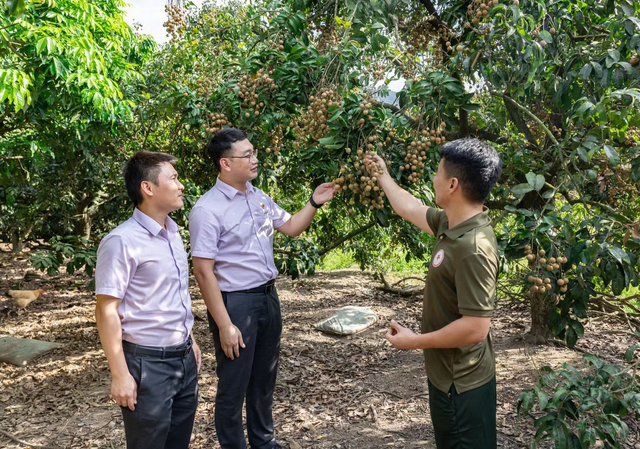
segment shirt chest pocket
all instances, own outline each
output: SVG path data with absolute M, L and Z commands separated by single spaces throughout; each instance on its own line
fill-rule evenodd
M 175 263 L 177 267 L 180 280 L 184 282 L 188 285 L 189 268 L 188 263 L 188 255 L 181 246 L 175 245 L 173 248 Z

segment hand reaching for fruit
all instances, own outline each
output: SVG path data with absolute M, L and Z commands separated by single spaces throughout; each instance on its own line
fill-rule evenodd
M 364 163 L 368 170 L 371 175 L 377 177 L 385 175 L 388 175 L 388 172 L 385 161 L 377 154 L 367 153 L 364 159 Z

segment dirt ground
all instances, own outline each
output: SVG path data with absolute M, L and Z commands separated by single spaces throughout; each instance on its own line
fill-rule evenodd
M 408 299 L 381 292 L 373 277 L 354 269 L 320 273 L 297 281 L 281 277 L 277 284 L 282 306 L 284 326 L 280 367 L 275 397 L 274 414 L 278 439 L 284 447 L 301 448 L 367 449 L 376 448 L 434 448 L 422 354 L 418 351 L 397 351 L 390 347 L 383 337 L 391 317 L 418 331 L 421 312 L 421 298 Z M 95 301 L 85 277 L 62 276 L 23 281 L 28 265 L 26 257 L 17 261 L 5 245 L 0 245 L 0 336 L 32 338 L 63 343 L 64 347 L 44 355 L 25 368 L 0 363 L 0 448 L 124 448 L 124 433 L 120 411 L 109 398 L 110 377 L 106 360 L 101 350 L 93 313 Z M 517 399 L 521 392 L 538 380 L 542 365 L 556 366 L 563 362 L 580 363 L 581 353 L 560 347 L 532 344 L 524 336 L 529 322 L 526 305 L 499 299 L 492 332 L 497 361 L 498 405 L 498 446 L 504 448 L 527 448 L 533 432 L 533 420 L 517 414 Z M 214 400 L 216 393 L 215 357 L 206 319 L 206 308 L 193 279 L 191 289 L 195 320 L 194 334 L 203 352 L 203 364 L 200 376 L 200 399 L 191 448 L 218 448 L 214 426 Z M 314 323 L 345 305 L 370 306 L 380 315 L 377 324 L 356 336 L 336 337 L 323 334 L 314 329 Z M 614 322 L 590 321 L 579 347 L 611 361 L 622 360 L 625 349 L 632 343 L 629 336 L 612 333 L 624 325 Z M 5 295 L 8 288 L 34 289 L 45 288 L 46 294 L 21 311 Z M 637 423 L 629 419 L 630 437 L 626 447 L 633 448 L 640 439 Z

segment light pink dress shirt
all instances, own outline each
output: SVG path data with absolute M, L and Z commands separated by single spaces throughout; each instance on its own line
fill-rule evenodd
M 150 346 L 174 346 L 186 341 L 191 331 L 194 320 L 191 310 L 191 300 L 188 289 L 189 275 L 187 254 L 177 224 L 168 216 L 165 223 L 166 230 L 154 220 L 136 208 L 131 218 L 120 225 L 106 236 L 99 245 L 95 275 L 96 294 L 107 295 L 122 299 L 118 309 L 122 325 L 123 339 L 132 343 Z
M 283 225 L 291 218 L 290 214 L 276 204 L 266 193 L 246 182 L 246 195 L 218 179 L 216 184 L 197 201 L 190 214 L 189 225 L 191 240 L 191 256 L 215 260 L 214 269 L 221 291 L 233 291 L 249 289 L 266 283 L 279 275 L 274 262 L 273 249 L 274 229 Z

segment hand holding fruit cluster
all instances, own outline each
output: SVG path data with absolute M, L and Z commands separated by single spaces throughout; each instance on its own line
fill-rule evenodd
M 362 205 L 368 206 L 369 210 L 384 208 L 384 200 L 385 194 L 378 184 L 378 178 L 386 173 L 386 166 L 380 157 L 364 151 L 358 148 L 357 153 L 358 161 L 353 164 L 356 169 L 356 174 L 347 173 L 346 167 L 341 167 L 340 176 L 334 180 L 336 192 L 353 192 L 354 196 L 350 199 L 349 204 L 354 205 L 357 197 Z M 375 140 L 369 142 L 372 146 Z

